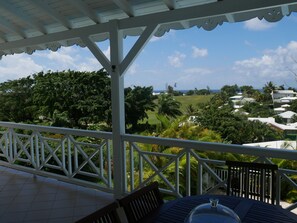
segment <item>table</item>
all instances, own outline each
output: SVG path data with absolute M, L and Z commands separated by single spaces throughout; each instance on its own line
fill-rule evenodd
M 157 223 L 183 223 L 185 219 L 192 209 L 201 204 L 205 203 L 209 203 L 209 198 L 219 199 L 219 203 L 228 207 L 235 211 L 238 215 L 243 223 L 297 223 L 297 215 L 294 214 L 287 210 L 283 209 L 279 206 L 269 204 L 254 200 L 244 198 L 222 195 L 201 195 L 199 196 L 192 196 L 188 197 L 180 198 L 176 200 L 165 203 L 159 210 L 158 215 L 154 222 Z

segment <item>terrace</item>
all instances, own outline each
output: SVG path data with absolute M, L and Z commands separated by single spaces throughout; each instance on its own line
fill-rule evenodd
M 72 222 L 113 201 L 114 186 L 115 182 L 112 155 L 112 134 L 105 132 L 87 131 L 22 124 L 0 122 L 0 126 L 2 130 L 0 140 L 1 190 L 4 198 L 1 203 L 5 208 L 0 214 L 1 223 L 12 219 L 17 223 L 21 218 L 25 222 L 43 221 L 50 222 Z M 225 160 L 232 156 L 249 158 L 253 161 L 271 163 L 278 160 L 293 162 L 287 168 L 279 168 L 277 204 L 281 204 L 280 193 L 284 185 L 292 190 L 297 190 L 297 183 L 290 178 L 297 175 L 296 168 L 294 164 L 297 158 L 297 152 L 292 150 L 272 149 L 182 140 L 139 136 L 124 134 L 123 139 L 125 159 L 124 180 L 125 193 L 130 192 L 154 180 L 159 180 L 161 187 L 161 191 L 169 196 L 178 197 L 203 194 L 218 193 L 226 188 Z M 161 151 L 166 147 L 179 148 L 176 153 L 168 154 Z M 284 207 L 290 210 L 296 210 L 297 203 Z M 154 146 L 154 152 L 147 150 L 150 146 Z M 203 152 L 207 152 L 208 158 L 204 157 Z M 6 210 L 14 210 L 13 214 Z
M 1 222 L 35 222 L 72 222 L 98 208 L 151 181 L 156 179 L 160 182 L 162 192 L 177 197 L 196 194 L 211 193 L 226 187 L 224 171 L 225 160 L 232 154 L 240 157 L 244 155 L 257 162 L 294 161 L 279 171 L 278 203 L 280 202 L 281 182 L 286 182 L 292 189 L 296 189 L 296 183 L 290 178 L 296 174 L 295 162 L 297 158 L 297 152 L 293 151 L 200 142 L 129 135 L 125 133 L 124 90 L 124 74 L 152 36 L 160 36 L 172 29 L 184 29 L 196 26 L 210 31 L 226 22 L 234 23 L 257 17 L 274 22 L 297 11 L 297 2 L 292 0 L 186 0 L 182 1 L 160 0 L 149 1 L 99 0 L 55 1 L 57 0 L 35 1 L 10 0 L 1 2 L 0 41 L 0 55 L 6 55 L 25 52 L 30 54 L 37 50 L 56 50 L 62 46 L 71 46 L 75 44 L 88 48 L 111 76 L 112 88 L 112 133 L 79 130 L 0 122 L 1 132 L 0 144 L 1 170 L 1 191 L 7 191 L 7 195 L 2 201 Z M 124 37 L 128 35 L 140 37 L 125 57 L 123 51 Z M 107 59 L 96 43 L 106 39 L 110 40 L 111 57 Z M 171 147 L 176 148 L 173 154 L 164 153 L 162 149 Z M 207 158 L 200 152 L 207 152 L 211 158 Z M 295 209 L 297 204 L 292 204 L 288 209 Z M 145 148 L 153 147 L 155 152 L 151 152 Z M 68 197 L 64 203 L 58 199 Z M 22 201 L 25 196 L 27 207 Z M 60 189 L 65 187 L 65 193 Z M 9 211 L 14 210 L 15 215 Z M 38 204 L 38 200 L 44 204 Z M 63 205 L 59 209 L 58 204 Z

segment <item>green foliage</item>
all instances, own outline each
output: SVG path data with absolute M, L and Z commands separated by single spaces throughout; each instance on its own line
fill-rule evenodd
M 290 110 L 297 113 L 297 100 L 293 100 L 290 107 Z
M 277 89 L 277 87 L 274 83 L 270 81 L 271 82 L 267 82 L 265 86 L 263 88 L 263 94 L 264 92 L 263 97 L 264 95 L 263 100 L 263 101 L 267 101 L 272 103 L 272 99 L 271 94 L 272 91 Z
M 144 87 L 134 86 L 134 88 L 130 88 L 130 87 L 125 89 L 125 104 L 126 120 L 126 124 L 130 124 L 132 125 L 132 129 L 136 129 L 138 122 L 139 121 L 148 118 L 147 111 L 152 111 L 155 109 L 156 105 L 153 100 L 154 100 L 153 95 L 153 88 L 151 87 Z
M 196 114 L 197 112 L 197 108 L 196 108 L 191 104 L 189 104 L 186 108 L 186 112 L 184 113 L 188 116 L 192 116 Z
M 175 121 L 167 123 L 167 127 L 164 131 L 159 134 L 160 137 L 173 138 L 204 141 L 209 142 L 222 142 L 222 140 L 219 134 L 213 131 L 206 128 L 204 128 L 194 123 L 187 122 L 186 120 L 176 119 Z
M 232 106 L 227 105 L 219 107 L 216 106 L 215 103 L 211 103 L 202 109 L 200 109 L 196 121 L 201 124 L 204 128 L 208 128 L 217 132 L 220 133 L 223 139 L 234 144 L 239 144 L 257 142 L 267 141 L 272 140 L 279 139 L 283 136 L 280 133 L 272 129 L 268 126 L 262 123 L 258 122 L 252 122 L 248 121 L 246 117 L 232 112 L 233 110 Z
M 243 85 L 245 86 L 242 86 L 241 85 L 240 90 L 243 94 L 244 95 L 248 97 L 253 97 L 253 96 L 257 90 L 256 90 L 251 86 Z
M 53 125 L 61 126 L 86 128 L 89 123 L 104 121 L 108 120 L 108 117 L 111 105 L 111 100 L 110 79 L 107 73 L 102 70 L 95 72 L 84 72 L 70 71 L 71 70 L 62 72 L 39 73 L 34 76 L 36 83 L 34 87 L 34 96 L 33 96 L 35 104 L 38 105 L 40 114 L 52 120 Z
M 0 114 L 1 120 L 5 121 L 22 122 L 32 122 L 36 116 L 36 107 L 33 102 L 32 98 L 33 94 L 33 89 L 35 82 L 33 78 L 29 77 L 22 78 L 18 80 L 8 81 L 0 84 L 0 104 L 1 102 L 0 110 Z
M 272 106 L 268 104 L 262 103 L 264 104 L 261 104 L 256 102 L 252 102 L 250 103 L 246 103 L 243 107 L 242 109 L 249 113 L 249 116 L 254 117 L 269 117 L 274 116 L 274 112 Z
M 230 97 L 236 95 L 237 92 L 239 92 L 239 87 L 236 85 L 224 85 L 221 89 L 221 94 L 223 94 L 227 96 L 228 97 Z
M 161 94 L 158 99 L 158 114 L 162 115 L 166 115 L 166 116 L 175 118 L 176 117 L 182 115 L 182 113 L 180 110 L 181 103 L 174 99 L 172 95 L 168 94 Z

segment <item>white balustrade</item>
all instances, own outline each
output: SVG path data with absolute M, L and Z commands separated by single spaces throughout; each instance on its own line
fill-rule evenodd
M 127 175 L 128 181 L 127 190 L 131 191 L 153 180 L 158 180 L 161 186 L 161 191 L 176 197 L 188 196 L 197 194 L 212 193 L 216 193 L 220 192 L 226 188 L 226 171 L 225 160 L 234 155 L 243 160 L 247 158 L 254 162 L 273 163 L 278 160 L 287 162 L 293 169 L 279 168 L 277 182 L 277 202 L 279 205 L 280 199 L 281 187 L 284 182 L 290 185 L 292 190 L 297 190 L 297 185 L 296 181 L 297 173 L 297 150 L 274 149 L 259 147 L 253 147 L 229 144 L 213 143 L 174 139 L 129 135 L 127 134 L 122 137 L 127 144 L 126 149 L 129 150 L 129 155 L 130 167 Z M 297 208 L 297 202 L 286 208 L 290 210 Z M 168 147 L 176 151 L 168 154 Z M 211 156 L 216 156 L 217 153 L 217 159 L 212 159 Z M 139 180 L 134 179 L 136 174 Z
M 0 122 L 0 161 L 1 165 L 7 166 L 32 173 L 54 178 L 60 180 L 94 188 L 109 192 L 113 192 L 112 172 L 111 151 L 111 133 L 61 128 L 4 122 Z
M 122 139 L 125 145 L 126 163 L 126 191 L 130 192 L 153 180 L 158 180 L 161 186 L 161 191 L 169 195 L 177 197 L 188 196 L 198 194 L 217 192 L 226 189 L 226 181 L 225 160 L 235 156 L 240 159 L 248 159 L 254 162 L 278 163 L 287 162 L 286 168 L 279 168 L 278 181 L 278 202 L 279 202 L 283 181 L 293 189 L 297 190 L 296 178 L 297 174 L 297 150 L 273 149 L 227 144 L 213 143 L 194 141 L 123 134 Z M 0 122 L 0 164 L 6 166 L 72 183 L 94 188 L 108 192 L 114 193 L 112 150 L 112 133 L 33 125 L 4 122 Z M 287 208 L 291 210 L 297 207 L 297 202 Z

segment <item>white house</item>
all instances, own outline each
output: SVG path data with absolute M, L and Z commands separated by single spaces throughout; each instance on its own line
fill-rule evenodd
M 264 142 L 252 143 L 244 144 L 242 145 L 249 146 L 253 146 L 269 148 L 284 149 L 295 150 L 296 148 L 296 141 L 289 141 L 280 140 L 276 141 L 270 141 Z
M 242 94 L 243 93 L 239 93 L 236 95 L 228 98 L 232 101 L 233 105 L 233 107 L 236 109 L 238 109 L 242 107 L 243 107 L 244 104 L 248 103 L 255 102 L 255 99 L 253 98 L 244 97 Z
M 286 125 L 275 122 L 275 118 L 271 117 L 267 118 L 248 118 L 248 120 L 253 121 L 259 121 L 268 125 L 275 129 L 282 131 L 286 137 L 288 137 L 292 138 L 293 136 L 295 137 L 297 133 L 297 125 L 295 125 L 295 123 L 290 124 Z
M 297 93 L 292 90 L 275 90 L 271 92 L 272 99 L 274 103 L 282 103 L 280 104 L 286 103 L 290 103 L 295 100 L 297 99 Z
M 277 115 L 280 116 L 286 123 L 290 123 L 292 122 L 292 118 L 296 115 L 297 115 L 297 113 L 296 113 L 292 111 L 288 111 L 284 112 Z

